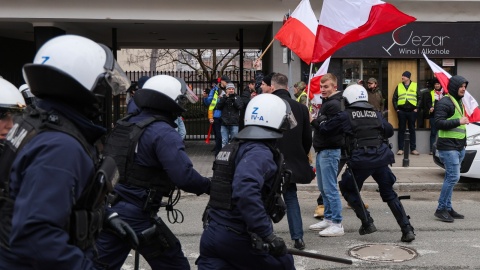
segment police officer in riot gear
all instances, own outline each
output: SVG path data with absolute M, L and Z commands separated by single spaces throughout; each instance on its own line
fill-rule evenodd
M 283 179 L 281 155 L 275 147 L 276 140 L 282 137 L 282 132 L 295 126 L 296 122 L 287 102 L 274 95 L 266 94 L 261 94 L 250 101 L 246 109 L 245 120 L 245 128 L 237 134 L 236 139 L 224 147 L 218 154 L 214 163 L 214 171 L 210 196 L 209 207 L 204 216 L 205 229 L 202 235 L 200 245 L 200 255 L 197 261 L 198 269 L 294 269 L 293 257 L 286 253 L 286 247 L 283 239 L 275 235 L 271 221 L 277 222 L 281 220 L 285 213 L 285 205 L 279 192 L 280 185 Z
M 190 269 L 189 263 L 182 251 L 180 242 L 165 224 L 157 215 L 163 198 L 172 193 L 176 186 L 184 191 L 194 193 L 198 195 L 210 192 L 210 182 L 208 178 L 203 177 L 196 171 L 186 153 L 182 139 L 175 129 L 174 121 L 180 113 L 185 112 L 184 105 L 189 99 L 187 88 L 184 80 L 165 75 L 157 75 L 147 80 L 142 89 L 135 94 L 134 102 L 142 110 L 137 114 L 127 116 L 117 122 L 116 126 L 108 136 L 105 145 L 105 155 L 113 157 L 117 164 L 120 176 L 119 182 L 114 189 L 116 196 L 107 212 L 117 213 L 128 222 L 140 237 L 140 245 L 137 250 L 147 261 L 152 269 Z M 132 248 L 114 234 L 108 231 L 103 231 L 97 242 L 97 246 L 101 260 L 109 265 L 109 269 L 120 269 Z
M 393 127 L 387 121 L 380 112 L 374 110 L 373 106 L 368 103 L 368 97 L 365 89 L 357 84 L 347 87 L 343 94 L 346 110 L 340 113 L 334 118 L 320 123 L 320 129 L 325 132 L 330 132 L 341 129 L 345 134 L 347 150 L 349 156 L 347 162 L 349 169 L 345 171 L 339 184 L 342 195 L 351 206 L 362 223 L 358 233 L 362 235 L 375 232 L 376 228 L 368 211 L 363 207 L 359 192 L 365 180 L 370 176 L 377 182 L 382 200 L 387 203 L 402 231 L 401 242 L 412 242 L 415 238 L 414 230 L 396 193 L 393 189 L 396 178 L 388 166 L 396 161 L 388 143 L 388 138 L 393 136 Z M 354 180 L 358 188 L 358 192 L 355 185 Z
M 106 130 L 92 122 L 99 114 L 100 98 L 108 94 L 114 94 L 127 90 L 129 81 L 114 59 L 112 52 L 105 46 L 83 37 L 71 35 L 65 35 L 48 40 L 37 53 L 32 64 L 26 64 L 23 68 L 24 77 L 34 95 L 39 98 L 37 107 L 27 107 L 23 115 L 15 120 L 15 124 L 8 136 L 0 162 L 0 179 L 7 181 L 0 198 L 1 227 L 0 234 L 0 269 L 95 269 L 94 263 L 95 257 L 94 248 L 95 240 L 103 225 L 105 229 L 115 230 L 136 245 L 138 240 L 135 234 L 128 225 L 117 217 L 104 219 L 105 198 L 113 184 L 114 160 L 100 160 L 94 145 Z
M 0 155 L 1 155 L 6 137 L 8 133 L 13 126 L 13 116 L 17 113 L 22 111 L 25 107 L 25 101 L 21 94 L 17 90 L 13 84 L 4 79 L 0 77 Z

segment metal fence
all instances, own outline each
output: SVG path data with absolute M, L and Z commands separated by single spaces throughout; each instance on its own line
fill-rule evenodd
M 181 115 L 183 116 L 187 132 L 186 139 L 189 140 L 201 140 L 206 138 L 208 132 L 209 124 L 207 116 L 208 107 L 203 104 L 203 99 L 202 97 L 204 89 L 211 90 L 211 81 L 206 78 L 217 78 L 223 75 L 227 75 L 236 86 L 238 95 L 245 88 L 250 79 L 254 79 L 255 75 L 255 71 L 244 71 L 243 76 L 244 86 L 239 86 L 240 78 L 240 71 L 227 71 L 221 74 L 219 72 L 206 74 L 202 72 L 192 71 L 157 71 L 153 72 L 143 71 L 127 71 L 126 73 L 132 82 L 136 82 L 143 76 L 152 76 L 164 74 L 184 79 L 187 84 L 191 85 L 193 92 L 199 97 L 199 101 L 196 104 L 187 104 L 187 112 Z M 120 95 L 120 97 L 113 100 L 113 107 L 117 107 L 120 113 L 116 116 L 113 116 L 115 122 L 118 117 L 123 117 L 126 113 L 126 106 L 125 101 L 126 95 Z M 114 105 L 117 101 L 118 105 Z

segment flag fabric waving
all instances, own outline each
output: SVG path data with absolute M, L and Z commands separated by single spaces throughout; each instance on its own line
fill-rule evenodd
M 314 63 L 321 62 L 345 45 L 376 35 L 391 31 L 417 19 L 399 11 L 396 7 L 388 3 L 378 0 L 324 0 L 316 35 L 316 39 L 312 59 Z
M 311 7 L 309 0 L 302 0 L 286 22 L 280 29 L 274 38 L 281 42 L 295 53 L 301 59 L 309 65 L 311 62 L 312 55 L 315 42 L 315 36 L 318 24 L 316 17 Z
M 462 99 L 463 106 L 464 104 L 465 111 L 470 122 L 480 122 L 480 110 L 478 102 L 475 99 L 468 91 L 465 91 L 465 95 Z M 452 76 L 450 74 L 428 58 L 424 53 L 423 55 L 433 72 L 434 72 L 435 76 L 439 81 L 443 88 L 445 93 L 448 93 L 448 85 L 449 81 Z
M 328 57 L 324 62 L 320 68 L 314 75 L 311 79 L 310 82 L 309 86 L 308 95 L 311 100 L 315 101 L 316 105 L 321 103 L 321 93 L 320 89 L 321 89 L 320 85 L 320 81 L 323 75 L 325 75 L 328 71 L 328 69 L 330 61 L 330 57 Z

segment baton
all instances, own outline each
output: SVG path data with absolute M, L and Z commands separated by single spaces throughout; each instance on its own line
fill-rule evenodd
M 134 266 L 134 270 L 139 270 L 139 261 L 140 259 L 138 250 L 135 250 L 135 257 Z
M 364 215 L 365 221 L 369 221 L 369 220 L 364 203 L 362 197 L 361 199 L 360 191 L 356 182 L 356 180 L 353 171 L 347 162 L 347 168 L 349 171 L 352 177 L 354 184 L 355 190 L 357 194 L 360 199 L 362 210 L 362 211 Z
M 353 264 L 352 260 L 329 256 L 320 254 L 303 251 L 302 251 L 295 249 L 287 249 L 287 252 L 290 254 L 305 257 L 317 259 L 339 263 L 352 265 Z

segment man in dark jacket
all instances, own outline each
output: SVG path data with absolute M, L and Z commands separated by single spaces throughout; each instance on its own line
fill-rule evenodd
M 341 132 L 345 133 L 346 139 L 346 146 L 349 157 L 347 163 L 351 170 L 347 170 L 342 176 L 339 186 L 343 196 L 363 223 L 358 232 L 362 235 L 373 233 L 376 229 L 368 211 L 362 205 L 362 201 L 355 187 L 355 182 L 360 192 L 364 182 L 368 177 L 372 176 L 379 186 L 380 195 L 383 201 L 387 203 L 398 223 L 402 232 L 401 242 L 412 242 L 415 238 L 415 234 L 403 207 L 393 187 L 396 179 L 388 166 L 395 162 L 394 155 L 387 142 L 389 137 L 393 136 L 393 127 L 382 116 L 381 112 L 375 110 L 373 106 L 368 103 L 368 98 L 365 89 L 359 85 L 348 86 L 343 95 L 347 109 L 335 117 L 320 124 L 320 131 L 326 134 Z
M 344 230 L 341 224 L 342 218 L 341 212 L 342 206 L 339 193 L 337 187 L 337 177 L 342 148 L 344 144 L 344 140 L 343 133 L 339 131 L 338 132 L 324 133 L 319 130 L 319 126 L 322 121 L 332 118 L 341 111 L 341 107 L 340 102 L 342 97 L 341 92 L 337 91 L 337 79 L 335 75 L 328 73 L 321 78 L 321 93 L 323 101 L 318 118 L 310 122 L 314 129 L 313 147 L 317 153 L 316 162 L 317 184 L 322 196 L 325 207 L 324 220 L 310 226 L 310 230 L 320 231 L 319 236 L 339 236 L 344 235 Z
M 288 102 L 297 121 L 297 125 L 295 128 L 285 131 L 283 138 L 278 140 L 278 147 L 284 156 L 287 169 L 292 170 L 292 175 L 290 179 L 290 184 L 287 188 L 286 193 L 283 194 L 287 208 L 287 217 L 291 239 L 295 241 L 294 247 L 298 249 L 304 249 L 305 245 L 303 239 L 303 226 L 300 208 L 298 201 L 296 183 L 303 184 L 307 184 L 311 182 L 314 176 L 308 161 L 308 154 L 312 145 L 311 128 L 309 122 L 309 115 L 307 107 L 297 102 L 291 98 L 290 93 L 286 90 L 288 83 L 288 79 L 284 74 L 276 73 L 272 76 L 271 83 L 273 94 Z
M 460 168 L 465 155 L 466 137 L 466 125 L 469 124 L 469 119 L 465 115 L 462 99 L 464 97 L 468 83 L 466 79 L 458 75 L 450 78 L 448 86 L 448 93 L 439 101 L 435 107 L 435 124 L 438 129 L 437 149 L 440 159 L 445 166 L 445 177 L 441 192 L 439 197 L 437 210 L 434 215 L 440 220 L 446 222 L 454 222 L 454 219 L 462 219 L 465 217 L 458 213 L 453 209 L 451 200 L 454 186 L 459 180 L 460 176 Z
M 256 95 L 255 84 L 256 83 L 254 79 L 252 79 L 248 82 L 248 86 L 244 89 L 240 95 L 243 105 L 243 109 L 241 110 L 240 115 L 239 131 L 243 129 L 244 125 L 243 118 L 244 120 L 245 110 L 249 102 L 252 97 L 252 94 L 255 93 Z
M 239 128 L 240 116 L 240 112 L 243 108 L 243 103 L 240 97 L 235 92 L 235 85 L 231 82 L 226 85 L 226 91 L 225 95 L 220 98 L 216 106 L 216 110 L 221 110 L 221 129 L 222 145 L 222 149 L 238 132 Z
M 427 94 L 424 101 L 426 114 L 428 116 L 430 123 L 430 155 L 433 155 L 433 145 L 435 141 L 437 135 L 437 131 L 438 131 L 435 125 L 434 114 L 434 109 L 436 104 L 439 100 L 443 98 L 444 94 L 444 91 L 438 79 L 434 79 L 432 83 L 433 87 L 432 91 L 427 92 Z
M 410 139 L 410 146 L 411 154 L 415 155 L 419 155 L 419 153 L 416 149 L 416 142 L 415 125 L 417 118 L 417 114 L 420 110 L 421 106 L 421 93 L 418 88 L 416 82 L 411 81 L 411 74 L 409 71 L 405 71 L 402 75 L 402 82 L 398 84 L 393 94 L 392 101 L 394 108 L 398 115 L 398 145 L 399 149 L 396 155 L 402 155 L 404 151 L 404 137 L 407 123 L 408 123 L 408 127 Z

